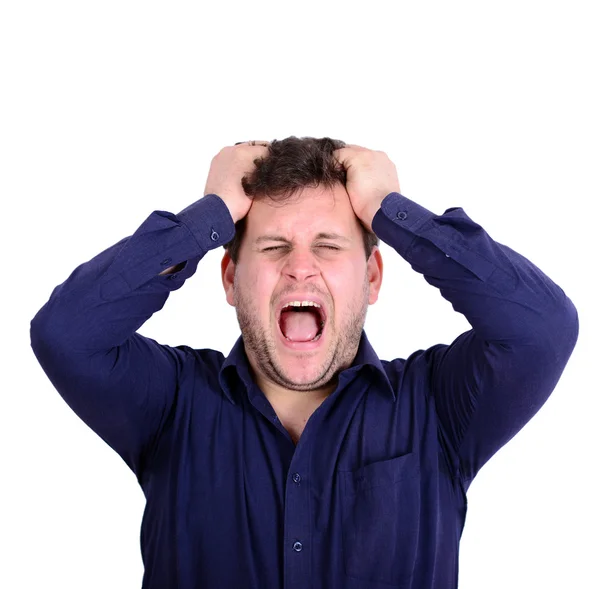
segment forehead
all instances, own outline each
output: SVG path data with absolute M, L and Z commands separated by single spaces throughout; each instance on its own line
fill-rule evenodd
M 332 188 L 306 188 L 289 198 L 281 202 L 273 202 L 270 198 L 254 201 L 247 216 L 246 230 L 249 238 L 253 240 L 264 234 L 272 234 L 276 233 L 290 238 L 296 235 L 312 235 L 320 233 L 334 233 L 351 239 L 360 234 L 360 225 L 352 208 L 347 192 L 343 185 L 339 184 Z

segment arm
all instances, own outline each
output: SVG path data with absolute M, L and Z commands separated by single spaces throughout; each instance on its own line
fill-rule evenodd
M 441 429 L 442 442 L 454 458 L 455 471 L 467 487 L 484 463 L 519 431 L 541 407 L 557 384 L 577 341 L 579 325 L 576 308 L 560 287 L 523 256 L 494 240 L 460 208 L 451 208 L 438 216 L 394 191 L 385 197 L 372 222 L 374 232 L 401 255 L 467 319 L 473 329 L 460 335 L 449 345 L 436 345 L 426 351 L 434 400 Z
M 207 252 L 228 242 L 234 236 L 234 223 L 227 206 L 218 196 L 211 193 L 175 215 L 164 211 L 154 211 L 134 233 L 76 268 L 66 280 L 54 289 L 48 301 L 32 319 L 30 331 L 32 348 L 39 362 L 54 386 L 77 415 L 122 456 L 126 463 L 140 477 L 144 453 L 158 436 L 175 400 L 179 374 L 185 354 L 184 347 L 171 348 L 134 332 L 164 305 L 171 291 L 176 290 L 196 271 L 198 263 Z

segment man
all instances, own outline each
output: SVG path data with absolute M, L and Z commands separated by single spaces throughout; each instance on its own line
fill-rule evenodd
M 31 321 L 31 343 L 39 362 L 68 405 L 124 459 L 135 473 L 147 499 L 141 535 L 145 588 L 254 588 L 319 589 L 388 588 L 449 589 L 457 586 L 459 541 L 465 520 L 467 488 L 483 464 L 539 410 L 560 378 L 578 337 L 578 312 L 563 291 L 526 258 L 494 240 L 459 207 L 437 216 L 401 194 L 395 166 L 384 153 L 325 139 L 291 137 L 282 141 L 245 143 L 223 149 L 212 159 L 204 197 L 177 214 L 155 210 L 135 232 L 74 270 Z M 438 344 L 404 359 L 379 360 L 363 331 L 367 308 L 378 299 L 383 267 L 377 236 L 391 246 L 467 318 L 472 327 L 449 345 Z M 228 303 L 235 306 L 242 334 L 227 358 L 216 350 L 164 346 L 135 332 L 195 271 L 205 252 L 225 244 L 221 275 Z

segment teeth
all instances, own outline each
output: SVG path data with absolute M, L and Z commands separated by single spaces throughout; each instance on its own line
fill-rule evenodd
M 322 334 L 320 332 L 314 339 L 309 341 L 315 341 L 319 340 Z M 291 341 L 286 335 L 285 339 L 289 341 Z
M 283 309 L 290 306 L 298 307 L 303 306 L 311 306 L 315 307 L 320 308 L 320 305 L 314 302 L 310 301 L 291 301 L 284 306 Z

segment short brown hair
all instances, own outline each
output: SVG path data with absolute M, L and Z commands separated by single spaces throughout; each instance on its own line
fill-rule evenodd
M 284 202 L 305 187 L 318 187 L 331 188 L 338 183 L 346 185 L 346 171 L 333 155 L 333 151 L 347 145 L 342 141 L 329 138 L 298 137 L 292 136 L 285 139 L 272 141 L 268 146 L 268 156 L 254 160 L 255 169 L 250 176 L 244 176 L 241 182 L 246 195 L 253 199 L 269 198 L 277 202 Z M 245 231 L 246 217 L 235 223 L 235 237 L 224 246 L 228 251 L 233 262 L 237 263 L 241 244 Z M 375 234 L 369 231 L 361 224 L 365 253 L 368 260 L 374 245 L 379 245 L 379 239 Z

